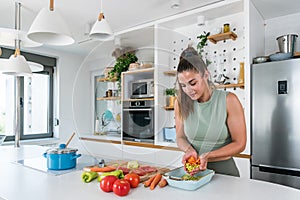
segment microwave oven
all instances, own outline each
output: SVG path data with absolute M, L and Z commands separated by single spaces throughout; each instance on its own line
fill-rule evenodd
M 143 80 L 132 81 L 131 84 L 131 98 L 145 98 L 154 97 L 154 80 L 152 79 L 141 79 Z

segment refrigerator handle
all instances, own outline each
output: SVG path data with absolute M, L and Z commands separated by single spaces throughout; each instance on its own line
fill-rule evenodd
M 259 165 L 258 168 L 259 166 L 259 171 L 273 173 L 287 175 L 296 176 L 300 177 L 300 169 L 292 168 L 288 168 L 275 166 L 267 165 Z

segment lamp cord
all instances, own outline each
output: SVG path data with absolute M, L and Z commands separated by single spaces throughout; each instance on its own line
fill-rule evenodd
M 20 55 L 20 43 L 21 41 L 19 37 L 20 25 L 21 21 L 20 23 L 21 16 L 20 18 L 21 14 L 21 11 L 20 6 L 21 8 L 21 3 L 19 2 L 15 2 L 15 28 L 17 31 L 17 38 L 15 40 L 15 51 L 14 56 Z

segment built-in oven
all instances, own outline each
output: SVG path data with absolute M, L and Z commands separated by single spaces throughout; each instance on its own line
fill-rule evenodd
M 152 100 L 140 100 L 136 101 L 127 101 L 123 102 L 123 111 L 122 124 L 123 140 L 141 142 L 154 143 L 154 101 Z

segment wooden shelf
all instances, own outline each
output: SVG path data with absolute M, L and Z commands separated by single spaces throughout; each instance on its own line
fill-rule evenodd
M 165 106 L 164 109 L 167 110 L 174 110 L 174 107 Z
M 117 80 L 117 78 L 116 77 L 112 78 L 113 79 L 102 77 L 104 78 L 98 78 L 97 81 L 100 82 L 116 82 Z
M 104 100 L 119 100 L 122 98 L 119 96 L 116 96 L 112 97 L 99 97 L 98 96 L 97 101 Z
M 176 70 L 171 70 L 163 72 L 165 75 L 172 76 L 176 76 L 177 72 Z
M 243 83 L 241 84 L 234 84 L 220 85 L 216 85 L 216 88 L 233 88 L 238 87 L 244 89 L 244 84 Z
M 210 41 L 215 44 L 219 41 L 225 40 L 229 39 L 236 40 L 237 36 L 234 32 L 226 32 L 228 33 L 223 33 L 209 36 L 207 37 L 209 41 Z
M 122 72 L 122 74 L 126 75 L 129 74 L 143 73 L 148 72 L 153 72 L 154 70 L 154 68 L 143 68 L 145 69 L 140 69 L 129 71 Z
M 294 57 L 300 57 L 300 52 L 294 52 Z

